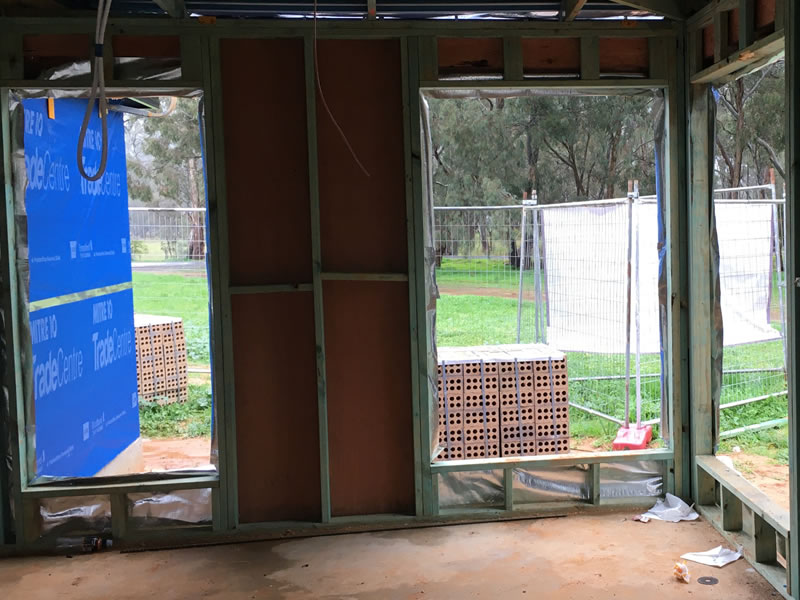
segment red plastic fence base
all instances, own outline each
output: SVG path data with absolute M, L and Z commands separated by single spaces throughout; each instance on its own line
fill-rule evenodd
M 649 425 L 640 427 L 633 426 L 620 428 L 613 443 L 613 450 L 637 450 L 646 449 L 649 443 L 652 439 L 652 426 Z

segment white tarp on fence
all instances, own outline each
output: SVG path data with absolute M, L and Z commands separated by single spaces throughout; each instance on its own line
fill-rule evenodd
M 566 206 L 541 210 L 544 233 L 547 305 L 549 321 L 546 341 L 560 350 L 599 353 L 624 353 L 626 348 L 625 324 L 626 320 L 627 286 L 628 205 L 624 203 L 596 206 Z M 780 334 L 769 323 L 772 272 L 771 261 L 772 206 L 768 204 L 717 204 L 716 209 L 720 256 L 721 297 L 725 346 L 778 339 Z M 635 260 L 636 227 L 633 228 L 633 264 L 631 338 L 631 353 L 636 351 L 635 319 L 637 295 L 639 300 L 640 338 L 640 353 L 657 353 L 659 349 L 658 266 L 657 208 L 654 203 L 634 204 L 634 226 L 638 215 L 639 259 L 639 286 L 637 294 Z

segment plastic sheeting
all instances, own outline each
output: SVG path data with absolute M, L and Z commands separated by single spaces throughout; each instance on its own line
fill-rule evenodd
M 425 306 L 426 324 L 428 389 L 427 402 L 428 421 L 431 425 L 430 430 L 430 455 L 432 460 L 436 457 L 439 447 L 439 424 L 437 404 L 437 368 L 438 362 L 436 344 L 436 301 L 440 297 L 436 281 L 436 254 L 434 240 L 433 182 L 432 165 L 429 159 L 432 151 L 429 105 L 424 94 L 420 94 L 422 143 L 423 147 L 422 155 L 424 179 L 423 197 L 424 201 L 424 240 Z
M 517 505 L 564 501 L 588 501 L 590 497 L 590 472 L 587 465 L 533 469 L 514 469 L 513 486 L 513 501 Z M 504 505 L 503 470 L 471 471 L 446 473 L 439 476 L 439 508 L 495 507 Z M 632 461 L 632 462 L 600 464 L 600 498 L 626 498 L 657 497 L 663 493 L 663 475 L 664 463 L 653 461 Z
M 150 528 L 178 523 L 187 523 L 191 524 L 210 523 L 212 519 L 212 496 L 211 489 L 204 488 L 169 492 L 171 493 L 140 493 L 128 495 L 129 523 L 131 527 L 143 528 Z
M 39 507 L 40 527 L 41 535 L 61 535 L 65 533 L 96 533 L 109 532 L 111 528 L 111 508 L 109 496 L 73 496 L 71 497 L 41 498 Z

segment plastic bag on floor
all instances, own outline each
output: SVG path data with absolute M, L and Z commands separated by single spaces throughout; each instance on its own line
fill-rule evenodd
M 687 560 L 710 566 L 722 567 L 741 558 L 742 554 L 742 547 L 738 546 L 736 551 L 720 546 L 704 552 L 699 552 L 687 553 L 681 556 L 681 558 Z
M 658 500 L 652 508 L 641 516 L 671 522 L 675 522 L 698 519 L 699 515 L 693 508 L 677 497 L 671 494 L 667 493 L 664 500 Z

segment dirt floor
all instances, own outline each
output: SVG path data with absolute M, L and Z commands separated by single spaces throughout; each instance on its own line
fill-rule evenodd
M 518 299 L 518 288 L 507 288 L 489 287 L 477 285 L 460 284 L 454 285 L 443 284 L 438 287 L 440 295 L 466 295 L 485 296 Z M 523 290 L 523 295 L 524 299 L 533 301 L 535 299 L 533 290 Z
M 781 597 L 743 559 L 721 569 L 690 563 L 691 584 L 680 583 L 672 575 L 673 564 L 682 552 L 708 550 L 724 542 L 711 525 L 701 521 L 674 524 L 652 521 L 646 525 L 631 520 L 632 512 L 618 513 L 348 535 L 131 554 L 108 553 L 84 556 L 11 559 L 0 561 L 0 598 L 33 600 L 103 598 L 119 600 L 156 597 L 160 600 L 205 598 L 230 600 L 275 599 L 420 600 L 482 598 L 488 599 L 583 600 L 701 599 L 764 600 Z M 719 578 L 718 586 L 706 586 L 696 583 L 701 575 Z
M 199 467 L 208 465 L 210 461 L 210 438 L 204 437 L 194 438 L 159 438 L 155 439 L 143 438 L 142 443 L 144 459 L 144 471 L 149 472 L 173 469 L 183 469 Z
M 732 459 L 735 469 L 739 471 L 745 479 L 752 483 L 773 500 L 776 504 L 790 511 L 789 474 L 789 466 L 777 463 L 768 457 L 740 452 L 742 453 L 721 454 L 717 456 L 728 456 Z

